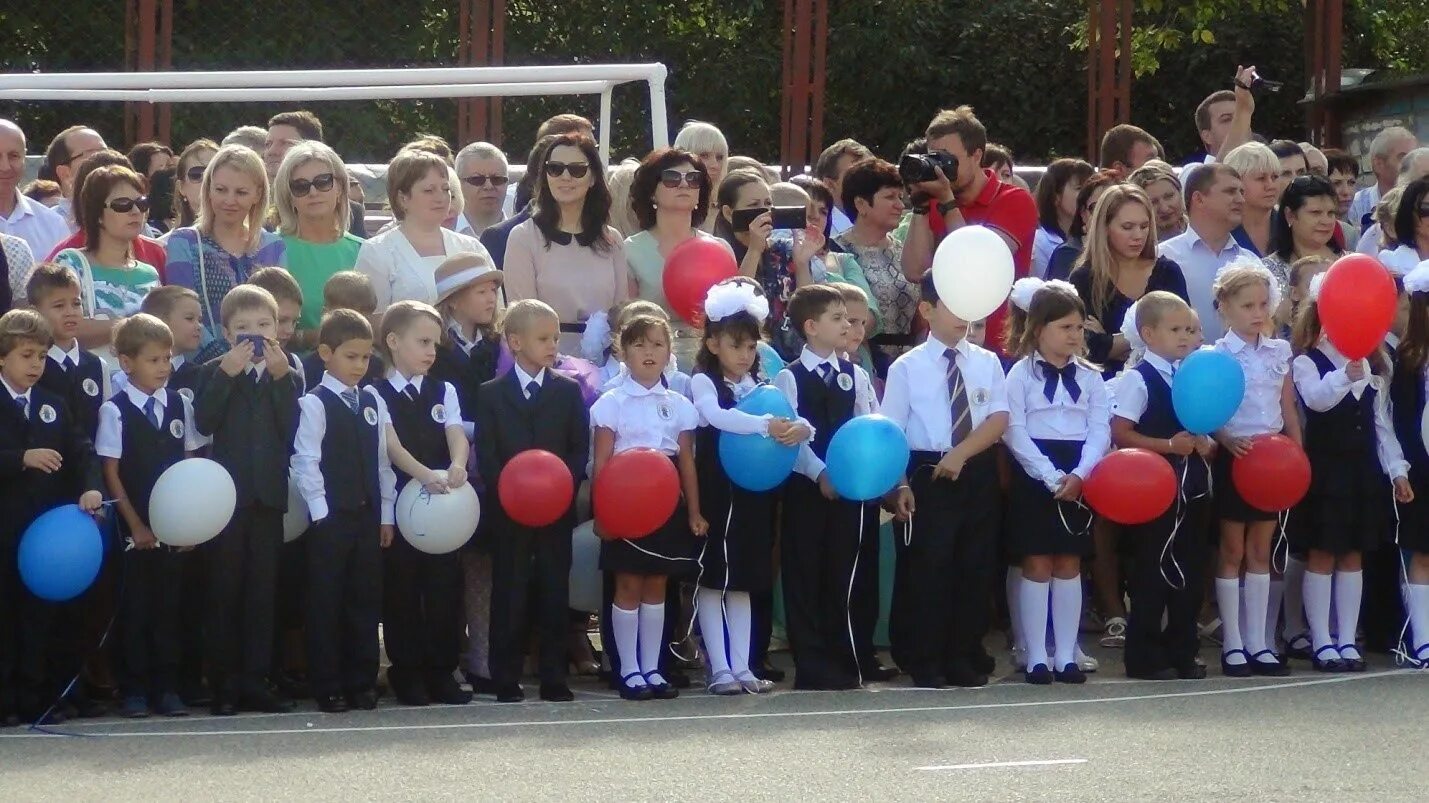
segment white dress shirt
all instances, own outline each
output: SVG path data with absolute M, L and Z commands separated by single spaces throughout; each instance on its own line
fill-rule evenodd
M 58 244 L 69 237 L 71 232 L 63 216 L 52 209 L 21 194 L 18 189 L 13 190 L 17 202 L 9 217 L 0 216 L 0 232 L 21 238 L 27 243 L 34 258 L 44 260 L 50 255 Z M 16 295 L 17 300 L 22 296 Z
M 531 382 L 535 382 L 539 388 L 543 388 L 546 374 L 544 367 L 533 376 L 524 371 L 518 363 L 514 363 L 513 366 L 523 397 L 529 400 L 532 395 L 528 388 Z
M 903 429 L 911 450 L 943 453 L 952 448 L 952 422 L 950 393 L 946 379 L 949 369 L 945 352 L 949 347 L 931 333 L 926 341 L 901 355 L 890 366 L 880 411 Z M 1004 371 L 997 355 L 962 338 L 954 348 L 968 401 L 970 428 L 975 429 L 992 414 L 1009 412 Z
M 1224 327 L 1215 307 L 1212 287 L 1217 273 L 1225 265 L 1242 260 L 1260 262 L 1254 253 L 1242 247 L 1229 235 L 1223 247 L 1216 251 L 1189 225 L 1186 231 L 1159 244 L 1158 254 L 1176 262 L 1181 269 L 1185 279 L 1190 303 L 1198 314 L 1204 337 L 1207 342 L 1214 342 L 1224 333 Z
M 1145 381 L 1140 372 L 1133 367 L 1129 367 L 1117 376 L 1114 381 L 1108 384 L 1112 399 L 1112 415 L 1138 423 L 1148 407 L 1148 392 Z M 1175 369 L 1171 363 L 1152 352 L 1147 351 L 1142 360 L 1155 368 L 1169 387 L 1172 385 Z
M 1357 191 L 1350 206 L 1349 217 L 1358 226 L 1365 216 L 1371 214 L 1381 199 L 1381 194 L 1377 183 Z
M 114 372 L 110 378 L 110 382 L 113 394 L 125 390 L 129 385 L 127 373 L 121 370 Z M 171 366 L 173 371 L 177 371 L 186 361 L 186 356 L 182 354 L 171 356 Z M 52 346 L 49 357 L 62 365 L 66 352 L 58 351 L 58 346 Z M 76 340 L 75 349 L 68 355 L 74 360 L 74 364 L 78 366 L 78 345 Z M 189 401 L 192 402 L 192 392 L 185 388 L 179 390 L 180 394 L 187 396 Z M 261 372 L 264 367 L 263 363 L 258 363 L 256 367 L 261 378 Z M 255 367 L 250 365 L 246 372 L 251 375 L 254 371 Z
M 601 370 L 602 384 L 600 389 L 602 393 L 617 389 L 630 380 L 630 375 L 624 363 L 612 357 Z M 675 357 L 672 353 L 668 366 L 662 374 L 669 389 L 687 398 L 691 398 L 691 376 L 677 369 Z
M 613 455 L 637 448 L 649 448 L 674 457 L 679 451 L 679 435 L 694 430 L 699 425 L 699 415 L 693 403 L 686 397 L 659 383 L 648 389 L 629 377 L 624 383 L 602 395 L 590 409 L 591 426 L 611 430 L 615 436 Z
M 0 377 L 0 385 L 3 385 L 10 397 L 12 406 L 19 400 L 23 400 L 25 405 L 26 420 L 33 418 L 33 412 L 30 408 L 31 402 L 30 389 L 25 390 L 23 393 L 17 391 L 2 377 Z
M 119 459 L 123 456 L 123 417 L 115 401 L 109 399 L 100 406 L 98 427 L 95 442 L 95 452 L 101 457 Z M 186 452 L 197 451 L 209 442 L 208 438 L 200 434 L 194 424 L 192 404 L 189 399 L 179 396 L 183 406 L 184 448 Z M 127 381 L 122 391 L 133 404 L 142 412 L 151 398 L 156 402 L 155 409 L 161 422 L 165 416 L 167 394 L 161 390 L 151 396 Z
M 1110 447 L 1110 399 L 1099 371 L 1077 361 L 1075 378 L 1080 390 L 1078 398 L 1073 400 L 1064 383 L 1059 379 L 1051 401 L 1045 397 L 1043 369 L 1036 363 L 1044 359 L 1035 353 L 1018 361 L 1008 373 L 1006 387 L 1010 419 L 1004 440 L 1024 470 L 1054 492 L 1064 475 L 1038 447 L 1034 440 L 1061 440 L 1082 442 L 1081 458 L 1072 472 L 1084 481 Z
M 713 380 L 708 374 L 698 373 L 689 381 L 692 399 L 698 413 L 700 426 L 713 426 L 721 431 L 739 435 L 752 434 L 768 436 L 769 422 L 776 416 L 770 415 L 755 415 L 731 408 L 727 409 L 720 407 L 718 392 Z M 753 375 L 746 375 L 737 382 L 723 380 L 730 388 L 737 403 L 759 386 Z M 809 422 L 796 414 L 794 421 L 809 428 L 813 438 L 813 427 Z
M 855 394 L 853 416 L 861 416 L 880 412 L 877 398 L 873 391 L 871 381 L 864 369 L 856 364 L 852 364 L 854 372 L 853 381 Z M 809 442 L 802 445 L 794 470 L 814 481 L 823 473 L 826 464 L 813 451 Z M 788 366 L 775 375 L 773 383 L 785 396 L 793 410 L 799 411 L 797 380 Z M 801 352 L 799 360 L 807 370 L 817 375 L 819 366 L 827 364 L 837 373 L 840 369 L 837 356 L 820 357 L 806 345 Z
M 1229 355 L 1239 363 L 1245 376 L 1245 393 L 1240 406 L 1223 429 L 1232 437 L 1250 437 L 1255 435 L 1282 432 L 1284 425 L 1281 402 L 1284 382 L 1289 373 L 1292 353 L 1290 345 L 1286 341 L 1260 336 L 1255 344 L 1249 344 L 1233 331 L 1227 333 L 1215 343 L 1215 350 Z
M 1308 409 L 1321 413 L 1327 412 L 1339 404 L 1348 392 L 1357 400 L 1361 399 L 1365 390 L 1373 385 L 1376 391 L 1374 406 L 1374 420 L 1377 455 L 1382 469 L 1392 479 L 1407 476 L 1409 468 L 1397 439 L 1389 411 L 1388 384 L 1385 378 L 1372 376 L 1366 364 L 1365 378 L 1352 383 L 1346 371 L 1349 360 L 1336 349 L 1328 339 L 1322 337 L 1317 347 L 1335 368 L 1322 377 L 1313 360 L 1305 354 L 1295 357 L 1292 366 L 1293 380 L 1302 401 Z
M 320 467 L 322 456 L 322 443 L 326 430 L 326 409 L 322 400 L 314 392 L 299 397 L 300 414 L 291 463 L 291 470 L 299 490 L 307 504 L 311 518 L 315 523 L 327 517 L 330 513 L 325 493 L 325 483 Z M 391 424 L 390 414 L 381 395 L 371 388 L 354 388 L 345 385 L 325 371 L 320 384 L 339 396 L 346 391 L 357 390 L 360 396 L 366 395 L 374 401 L 378 415 L 378 463 L 381 525 L 395 524 L 396 479 L 387 450 L 386 430 Z
M 1035 232 L 1033 246 L 1033 252 L 1031 266 L 1031 275 L 1040 278 L 1045 277 L 1052 254 L 1056 248 L 1065 242 L 1065 237 L 1047 229 L 1039 225 Z
M 448 257 L 459 252 L 474 252 L 490 260 L 487 251 L 476 238 L 444 228 L 440 228 L 445 254 L 436 256 L 420 256 L 399 227 L 395 227 L 363 242 L 356 259 L 355 270 L 368 276 L 372 283 L 378 302 L 377 309 L 382 312 L 395 301 L 414 300 L 432 304 L 436 302 L 435 269 Z

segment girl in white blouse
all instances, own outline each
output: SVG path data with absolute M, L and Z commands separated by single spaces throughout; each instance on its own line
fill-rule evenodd
M 1025 328 L 1015 353 L 1021 358 L 1010 370 L 1006 383 L 1010 420 L 1004 441 L 1014 456 L 1009 546 L 1022 562 L 1019 612 L 1027 644 L 1027 683 L 1043 685 L 1053 682 L 1084 683 L 1086 678 L 1075 659 L 1082 601 L 1080 562 L 1091 551 L 1090 514 L 1079 502 L 1083 482 L 1110 445 L 1110 401 L 1099 370 L 1082 359 L 1086 313 L 1081 298 L 1053 286 L 1036 291 L 1027 310 Z M 1039 635 L 1047 631 L 1049 595 L 1055 650 L 1050 666 L 1045 645 Z
M 1271 608 L 1271 544 L 1277 525 L 1277 514 L 1252 507 L 1240 496 L 1231 477 L 1232 460 L 1249 452 L 1252 436 L 1282 432 L 1300 443 L 1300 423 L 1290 371 L 1291 349 L 1288 342 L 1267 337 L 1278 300 L 1278 284 L 1270 272 L 1258 263 L 1231 263 L 1217 275 L 1213 289 L 1216 307 L 1226 326 L 1226 333 L 1213 348 L 1234 358 L 1245 374 L 1245 391 L 1240 407 L 1215 437 L 1220 446 L 1213 477 L 1220 537 L 1215 589 L 1223 630 L 1222 670 L 1227 676 L 1242 677 L 1253 675 L 1284 676 L 1290 669 L 1269 646 L 1267 620 Z M 1244 611 L 1243 631 L 1238 611 Z
M 602 541 L 600 568 L 615 575 L 615 592 L 610 614 L 615 646 L 612 665 L 619 672 L 621 697 L 629 700 L 670 699 L 679 694 L 660 672 L 659 664 L 664 645 L 666 586 L 669 575 L 685 573 L 694 561 L 694 537 L 704 537 L 709 526 L 700 514 L 699 491 L 694 459 L 694 433 L 699 421 L 693 402 L 667 388 L 661 377 L 670 357 L 672 335 L 668 320 L 651 316 L 636 316 L 625 324 L 617 337 L 630 374 L 624 383 L 597 399 L 590 412 L 593 431 L 593 483 L 613 456 L 632 449 L 654 449 L 670 457 L 679 471 L 684 498 L 664 526 L 640 540 L 612 539 Z

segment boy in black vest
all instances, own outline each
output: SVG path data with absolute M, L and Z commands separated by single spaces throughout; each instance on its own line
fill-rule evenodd
M 1207 462 L 1214 448 L 1209 438 L 1188 433 L 1180 423 L 1172 403 L 1171 384 L 1177 364 L 1194 348 L 1195 313 L 1183 299 L 1161 290 L 1144 295 L 1135 306 L 1135 321 L 1128 321 L 1146 344 L 1145 358 L 1123 374 L 1115 385 L 1111 428 L 1115 447 L 1147 449 L 1167 457 L 1181 486 L 1177 500 L 1157 520 L 1129 528 L 1128 539 L 1138 547 L 1130 583 L 1130 610 L 1125 647 L 1128 677 L 1159 680 L 1205 678 L 1206 670 L 1195 660 L 1199 649 L 1197 621 L 1205 584 L 1206 541 L 1210 503 Z
M 75 499 L 85 511 L 98 512 L 102 501 L 92 443 L 73 419 L 64 398 L 37 385 L 53 341 L 46 319 L 33 310 L 13 310 L 0 317 L 0 382 L 5 392 L 0 395 L 0 612 L 0 724 L 17 725 L 19 718 L 38 719 L 54 692 L 46 672 L 47 647 L 53 606 L 25 590 L 18 574 L 17 553 L 19 538 L 39 515 Z M 61 722 L 63 717 L 57 711 L 46 724 Z
M 266 681 L 272 658 L 275 581 L 288 496 L 289 452 L 297 424 L 299 389 L 297 377 L 276 338 L 277 305 L 269 292 L 253 285 L 240 285 L 228 292 L 221 305 L 222 330 L 232 349 L 201 367 L 195 417 L 199 432 L 212 438 L 211 456 L 233 476 L 237 503 L 232 521 L 216 538 L 200 547 L 208 578 L 205 630 L 213 715 L 230 715 L 241 709 L 275 713 L 291 710 L 291 703 L 270 693 Z
M 534 300 L 521 300 L 510 308 L 504 322 L 504 335 L 516 362 L 511 371 L 482 385 L 477 398 L 477 447 L 480 472 L 493 489 L 508 461 L 524 452 L 536 449 L 552 452 L 566 464 L 577 486 L 584 478 L 590 443 L 589 417 L 577 382 L 552 371 L 559 334 L 559 318 L 549 306 Z M 571 560 L 570 532 L 576 524 L 573 504 L 554 524 L 534 529 L 507 519 L 494 492 L 488 496 L 494 516 L 490 666 L 499 702 L 516 702 L 525 698 L 519 683 L 527 623 L 534 621 L 539 640 L 540 696 L 545 701 L 568 701 L 575 699 L 567 685 L 568 580 Z
M 850 689 L 861 683 L 848 602 L 849 590 L 861 537 L 876 537 L 876 532 L 863 534 L 863 504 L 838 498 L 822 462 L 833 434 L 849 419 L 876 411 L 876 401 L 866 374 L 836 354 L 845 342 L 849 326 L 843 294 L 828 285 L 808 285 L 796 291 L 788 306 L 788 317 L 807 342 L 798 359 L 786 366 L 774 380 L 798 414 L 815 428 L 815 439 L 802 446 L 795 472 L 786 486 L 781 543 L 781 559 L 787 630 L 796 668 L 796 689 Z
M 395 477 L 388 458 L 386 430 L 391 424 L 384 401 L 373 389 L 359 387 L 371 364 L 373 336 L 369 321 L 357 312 L 339 309 L 328 313 L 320 324 L 318 352 L 325 369 L 315 387 L 299 400 L 300 411 L 291 469 L 314 522 L 304 537 L 307 549 L 307 655 L 311 689 L 321 711 L 338 714 L 353 708 L 368 710 L 376 707 L 375 684 L 379 660 L 378 627 L 381 605 L 381 549 L 392 542 L 395 517 Z
M 35 266 L 27 282 L 27 293 L 30 305 L 45 318 L 53 335 L 39 386 L 63 399 L 84 433 L 92 440 L 96 437 L 99 418 L 99 410 L 105 399 L 106 378 L 102 360 L 80 347 L 76 334 L 83 315 L 80 283 L 72 270 L 54 263 L 46 262 Z
M 132 718 L 148 716 L 151 711 L 170 717 L 189 713 L 176 692 L 179 655 L 179 612 L 181 608 L 181 554 L 159 543 L 149 527 L 149 502 L 154 485 L 163 471 L 204 445 L 193 425 L 192 405 L 176 391 L 165 387 L 172 371 L 171 356 L 173 337 L 166 324 L 151 315 L 140 313 L 121 322 L 114 330 L 114 349 L 128 378 L 125 388 L 101 406 L 96 452 L 103 460 L 104 479 L 110 496 L 117 500 L 123 531 L 130 543 L 122 554 L 121 651 L 119 685 L 123 700 L 121 714 Z

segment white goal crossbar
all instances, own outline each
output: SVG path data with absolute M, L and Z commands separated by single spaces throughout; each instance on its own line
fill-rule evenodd
M 0 100 L 56 101 L 215 102 L 318 101 L 561 95 L 600 95 L 598 134 L 602 157 L 609 162 L 613 87 L 638 80 L 648 84 L 652 148 L 669 145 L 665 95 L 666 66 L 658 63 L 588 65 L 327 70 L 68 73 L 0 74 Z

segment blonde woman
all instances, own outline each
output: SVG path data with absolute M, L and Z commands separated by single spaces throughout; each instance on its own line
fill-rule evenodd
M 269 183 L 261 159 L 256 152 L 243 145 L 229 145 L 219 149 L 204 171 L 199 199 L 199 210 L 193 226 L 176 229 L 167 237 L 167 283 L 187 287 L 198 293 L 204 313 L 205 334 L 200 358 L 216 356 L 227 349 L 221 330 L 219 312 L 223 298 L 235 285 L 243 283 L 253 271 L 261 267 L 286 265 L 285 246 L 280 235 L 263 230 L 262 223 L 269 204 Z
M 348 231 L 350 209 L 348 172 L 340 157 L 322 142 L 305 140 L 291 148 L 280 163 L 274 181 L 273 194 L 279 232 L 285 245 L 288 269 L 302 290 L 303 302 L 298 328 L 302 333 L 316 333 L 322 313 L 322 290 L 328 279 L 337 272 L 353 269 L 363 241 Z
M 1159 241 L 1164 241 L 1184 233 L 1188 225 L 1182 183 L 1168 163 L 1158 160 L 1150 160 L 1131 174 L 1128 181 L 1145 191 L 1153 206 Z
M 179 155 L 176 170 L 173 215 L 175 228 L 192 226 L 197 217 L 203 179 L 207 166 L 219 149 L 219 145 L 208 139 L 202 138 L 189 144 Z
M 677 134 L 672 147 L 694 154 L 701 162 L 705 168 L 712 193 L 716 191 L 724 177 L 731 169 L 727 164 L 729 157 L 729 147 L 725 137 L 719 128 L 709 123 L 693 120 L 686 123 Z M 707 233 L 712 233 L 717 216 L 709 215 L 699 228 Z
M 617 230 L 622 237 L 629 237 L 640 231 L 641 227 L 632 205 L 631 190 L 636 172 L 641 162 L 632 158 L 628 158 L 608 170 L 607 184 L 611 197 L 611 207 L 609 224 Z
M 1087 307 L 1088 319 L 1087 343 L 1090 361 L 1102 364 L 1108 377 L 1119 371 L 1130 352 L 1130 344 L 1121 333 L 1126 310 L 1147 292 L 1164 290 L 1187 300 L 1187 288 L 1181 268 L 1169 258 L 1157 256 L 1157 234 L 1153 205 L 1143 190 L 1133 185 L 1122 184 L 1110 187 L 1100 197 L 1092 217 L 1084 248 L 1069 278 Z
M 450 216 L 462 214 L 463 200 L 459 180 L 453 168 L 438 154 L 408 146 L 400 151 L 388 164 L 387 181 L 390 207 L 397 225 L 362 243 L 354 269 L 370 277 L 377 298 L 379 314 L 396 301 L 411 300 L 432 304 L 436 301 L 435 270 L 448 256 L 463 252 L 474 252 L 490 258 L 486 250 L 476 238 L 443 227 Z
M 1242 225 L 1232 232 L 1232 236 L 1241 247 L 1253 251 L 1257 257 L 1264 257 L 1273 252 L 1272 220 L 1283 186 L 1279 179 L 1281 171 L 1280 159 L 1269 147 L 1261 143 L 1251 142 L 1235 148 L 1226 156 L 1225 163 L 1240 174 L 1244 190 L 1244 215 Z

